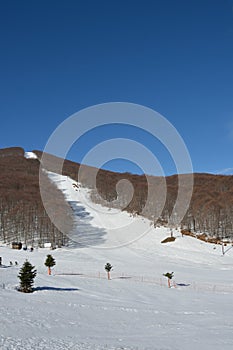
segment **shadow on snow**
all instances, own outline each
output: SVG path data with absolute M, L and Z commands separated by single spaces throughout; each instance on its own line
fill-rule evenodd
M 105 242 L 104 236 L 106 235 L 107 231 L 103 228 L 96 227 L 91 224 L 92 217 L 90 213 L 87 212 L 84 206 L 75 201 L 70 201 L 68 202 L 72 209 L 76 226 L 72 231 L 68 237 L 73 241 L 69 243 L 69 246 L 76 246 L 81 247 L 94 246 L 99 245 Z
M 36 287 L 35 286 L 34 291 L 68 291 L 66 292 L 71 291 L 77 291 L 80 289 L 76 288 L 66 288 L 54 287 L 45 286 L 41 287 Z

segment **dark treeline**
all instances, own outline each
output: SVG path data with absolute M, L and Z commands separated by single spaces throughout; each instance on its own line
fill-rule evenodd
M 191 204 L 187 212 L 183 221 L 184 227 L 196 232 L 201 232 L 206 233 L 211 236 L 222 238 L 233 238 L 233 176 L 202 174 L 195 174 L 194 179 L 194 189 Z
M 43 246 L 44 242 L 49 242 L 54 246 L 63 246 L 67 241 L 67 237 L 55 227 L 49 218 L 45 210 L 40 196 L 39 185 L 39 168 L 40 164 L 37 159 L 25 159 L 23 148 L 9 148 L 0 150 L 0 239 L 6 242 L 19 241 L 32 246 Z M 63 217 L 65 214 L 63 208 L 64 197 L 44 174 L 44 182 L 47 190 L 51 198 L 54 198 L 56 209 L 56 215 Z

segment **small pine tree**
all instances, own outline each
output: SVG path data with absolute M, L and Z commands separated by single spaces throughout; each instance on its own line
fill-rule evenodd
M 46 264 L 44 265 L 48 267 L 48 274 L 51 275 L 51 267 L 55 266 L 56 265 L 56 261 L 55 260 L 52 256 L 52 255 L 49 254 L 49 256 L 48 254 L 45 262 L 44 264 Z
M 19 291 L 26 293 L 30 293 L 33 292 L 33 288 L 32 288 L 34 283 L 34 279 L 36 276 L 37 272 L 34 268 L 36 267 L 34 266 L 32 266 L 30 262 L 26 260 L 21 269 L 20 270 L 18 277 L 20 280 L 20 284 Z
M 174 275 L 174 272 L 170 272 L 172 273 L 168 272 L 165 274 L 162 275 L 168 278 L 168 288 L 172 287 L 171 286 L 171 283 L 170 282 Z
M 105 268 L 105 269 L 107 273 L 108 279 L 110 279 L 110 271 L 111 271 L 113 267 L 110 263 L 106 263 Z

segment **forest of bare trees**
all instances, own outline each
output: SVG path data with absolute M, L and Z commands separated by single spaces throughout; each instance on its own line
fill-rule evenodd
M 24 150 L 20 148 L 12 148 L 8 149 L 0 150 L 0 239 L 5 242 L 11 242 L 15 241 L 22 242 L 28 245 L 35 246 L 43 246 L 44 242 L 49 242 L 54 246 L 61 246 L 67 243 L 67 237 L 55 227 L 49 218 L 45 210 L 40 197 L 39 184 L 39 168 L 40 164 L 37 159 L 26 159 L 24 156 Z M 56 201 L 57 215 L 65 215 L 61 211 L 64 199 L 61 193 L 49 180 L 45 174 L 45 181 L 47 184 L 47 191 L 51 191 L 51 196 Z
M 62 222 L 66 222 L 66 226 L 60 231 L 53 225 L 45 210 L 40 196 L 39 185 L 39 175 L 40 161 L 36 159 L 25 159 L 23 148 L 12 148 L 0 150 L 0 239 L 6 242 L 18 241 L 35 246 L 41 246 L 46 242 L 51 242 L 53 246 L 62 246 L 68 242 L 67 234 L 72 229 L 73 221 L 62 193 L 50 182 L 45 172 L 43 180 L 45 188 L 52 206 L 56 208 L 54 215 Z M 63 175 L 69 176 L 92 190 L 91 196 L 93 201 L 107 205 L 117 207 L 128 212 L 141 214 L 155 221 L 154 225 L 165 224 L 171 221 L 171 214 L 178 194 L 178 176 L 174 175 L 165 178 L 141 175 L 115 173 L 86 166 L 79 173 L 80 165 L 65 159 L 63 166 Z M 233 176 L 229 176 L 205 174 L 194 174 L 194 187 L 191 202 L 186 214 L 180 224 L 182 228 L 199 233 L 206 233 L 208 236 L 233 239 Z M 43 166 L 50 171 L 56 171 L 56 157 L 48 156 L 47 161 Z M 40 159 L 43 152 L 34 151 Z M 183 186 L 185 186 L 185 177 L 190 175 L 183 175 Z M 167 189 L 164 197 L 164 185 Z M 116 193 L 120 189 L 121 197 Z

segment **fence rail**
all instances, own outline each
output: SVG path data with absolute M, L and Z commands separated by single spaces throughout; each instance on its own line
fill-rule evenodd
M 198 292 L 206 292 L 225 293 L 229 294 L 233 293 L 233 284 L 212 283 L 206 282 L 192 282 L 184 283 L 171 280 L 171 287 L 184 290 L 188 290 L 191 289 Z M 112 273 L 111 278 L 113 280 L 119 279 L 132 281 L 138 283 L 142 283 L 153 284 L 162 287 L 166 287 L 168 286 L 166 278 L 156 278 L 151 276 L 137 275 L 138 276 L 124 273 L 118 274 Z M 90 278 L 105 279 L 107 278 L 107 274 L 103 272 L 77 271 L 79 272 L 73 271 L 66 272 L 62 271 L 58 271 L 55 275 L 70 276 L 76 276 L 82 278 Z

